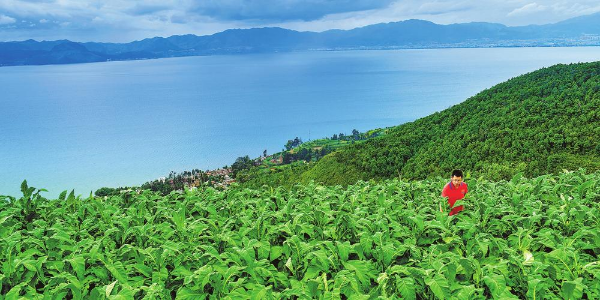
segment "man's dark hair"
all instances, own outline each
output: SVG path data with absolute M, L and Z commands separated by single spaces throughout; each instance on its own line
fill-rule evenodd
M 457 170 L 453 170 L 452 175 L 452 177 L 463 177 L 463 173 L 462 170 L 456 169 Z

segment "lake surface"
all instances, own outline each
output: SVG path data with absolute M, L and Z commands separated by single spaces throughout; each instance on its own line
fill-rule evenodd
M 580 48 L 522 48 L 312 52 L 227 56 L 191 57 L 154 60 L 51 66 L 0 67 L 0 195 L 20 196 L 20 183 L 26 178 L 30 186 L 48 189 L 47 197 L 56 197 L 62 190 L 71 189 L 84 196 L 103 186 L 113 187 L 136 185 L 167 175 L 171 171 L 218 168 L 233 163 L 238 156 L 258 157 L 266 149 L 269 154 L 280 151 L 288 139 L 299 137 L 305 140 L 327 137 L 340 132 L 350 134 L 353 128 L 362 131 L 405 123 L 457 104 L 480 91 L 515 76 L 558 63 L 600 61 L 600 48 L 584 47 Z

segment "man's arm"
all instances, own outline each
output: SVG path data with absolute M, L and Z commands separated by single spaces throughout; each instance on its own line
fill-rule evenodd
M 447 200 L 448 194 L 447 196 L 448 185 L 446 184 L 442 190 L 441 195 L 441 197 L 445 197 Z M 442 205 L 442 203 L 439 203 L 439 208 L 440 212 L 443 212 Z

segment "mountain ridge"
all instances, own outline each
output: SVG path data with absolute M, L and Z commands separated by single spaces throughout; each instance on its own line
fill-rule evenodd
M 552 24 L 511 27 L 496 23 L 476 22 L 441 25 L 429 21 L 413 19 L 401 21 L 375 24 L 348 30 L 333 29 L 321 32 L 299 31 L 277 27 L 270 27 L 243 29 L 230 29 L 210 35 L 198 36 L 190 34 L 148 38 L 128 43 L 73 42 L 68 40 L 46 41 L 25 40 L 27 41 L 0 42 L 0 66 L 56 64 L 111 61 L 206 55 L 325 50 L 385 49 L 495 47 L 552 46 L 600 46 L 600 13 L 583 16 Z M 75 43 L 82 46 L 67 53 L 53 47 L 67 43 Z

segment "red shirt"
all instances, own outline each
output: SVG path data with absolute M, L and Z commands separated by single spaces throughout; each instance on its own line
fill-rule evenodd
M 449 215 L 454 215 L 460 211 L 462 211 L 464 207 L 462 205 L 457 207 L 453 207 L 453 206 L 457 200 L 463 199 L 467 192 L 468 192 L 468 188 L 466 182 L 462 182 L 458 188 L 456 187 L 450 181 L 443 189 L 441 196 L 448 198 L 448 203 L 452 209 Z

